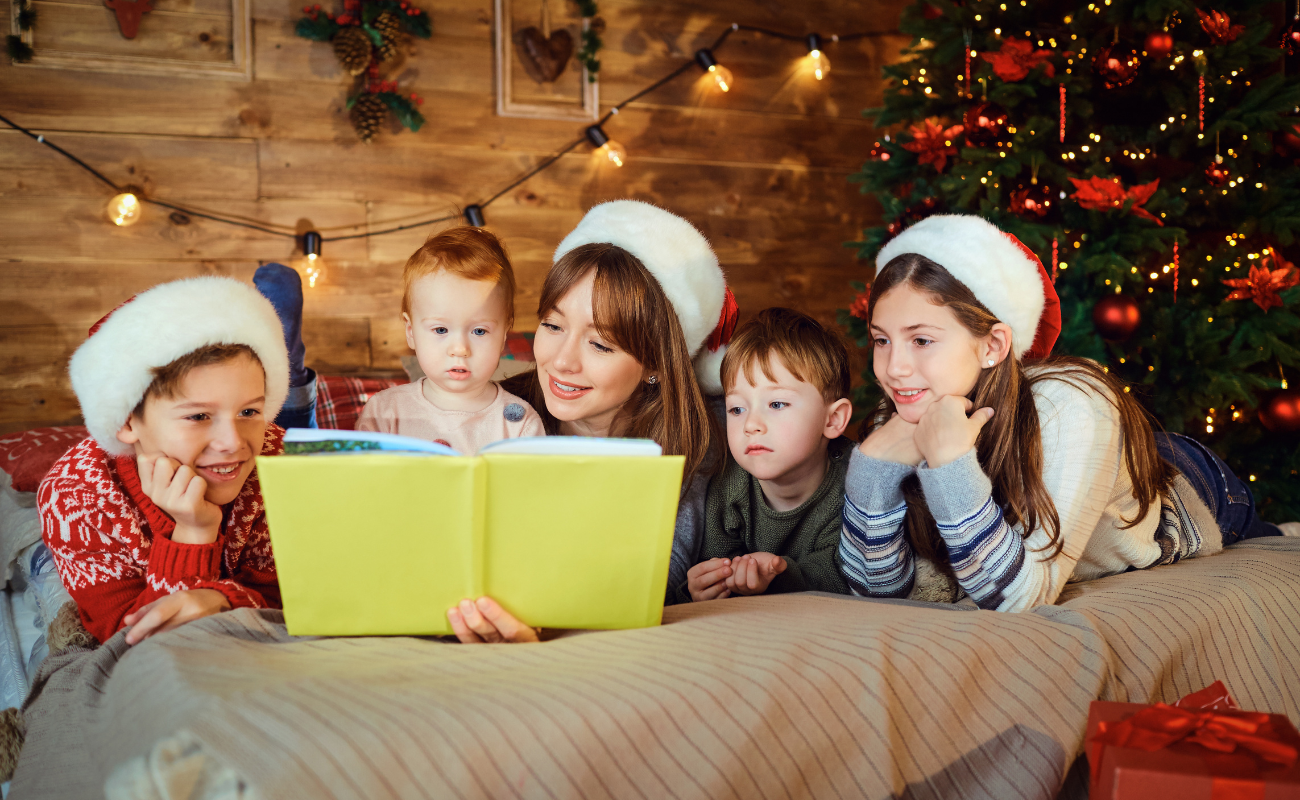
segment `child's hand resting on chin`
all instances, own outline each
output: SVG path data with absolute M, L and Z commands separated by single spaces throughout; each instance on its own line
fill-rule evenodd
M 726 587 L 728 591 L 740 595 L 757 595 L 765 592 L 774 578 L 786 570 L 788 562 L 782 557 L 763 551 L 740 556 L 732 560 L 731 567 L 732 574 L 726 578 Z
M 965 397 L 949 395 L 939 399 L 926 409 L 915 431 L 915 443 L 930 468 L 941 467 L 963 456 L 974 447 L 980 431 L 994 415 L 994 409 L 986 407 L 972 412 L 974 403 Z
M 221 507 L 206 500 L 207 482 L 189 466 L 180 464 L 166 455 L 138 455 L 137 465 L 142 491 L 156 505 L 174 519 L 176 527 L 171 536 L 173 542 L 190 544 L 210 544 L 218 538 L 222 516 Z
M 881 460 L 888 461 L 914 467 L 920 464 L 923 457 L 915 442 L 915 433 L 918 426 L 905 420 L 895 412 L 886 423 L 871 433 L 859 447 L 863 455 Z

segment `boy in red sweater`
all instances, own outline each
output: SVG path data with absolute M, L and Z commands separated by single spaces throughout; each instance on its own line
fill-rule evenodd
M 56 462 L 40 486 L 37 499 L 45 543 L 88 631 L 103 643 L 125 626 L 127 644 L 229 608 L 279 606 L 280 599 L 254 457 L 281 453 L 283 430 L 272 423 L 289 393 L 289 362 L 281 324 L 271 303 L 250 286 L 227 278 L 207 277 L 162 284 L 133 298 L 98 323 L 70 361 L 71 379 L 91 436 Z

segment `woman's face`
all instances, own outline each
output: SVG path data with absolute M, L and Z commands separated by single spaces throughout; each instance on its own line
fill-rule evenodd
M 929 296 L 904 283 L 893 288 L 876 301 L 872 317 L 873 369 L 878 382 L 905 421 L 916 424 L 930 405 L 945 395 L 967 396 L 974 388 L 982 368 L 981 355 L 1000 360 L 1004 353 L 989 352 L 988 342 L 975 337 L 947 307 L 933 303 Z
M 611 424 L 624 404 L 649 373 L 636 359 L 603 336 L 595 326 L 593 309 L 594 269 L 567 292 L 541 321 L 535 337 L 534 348 L 538 374 L 548 411 L 563 423 L 573 423 L 566 432 L 588 435 L 609 436 Z

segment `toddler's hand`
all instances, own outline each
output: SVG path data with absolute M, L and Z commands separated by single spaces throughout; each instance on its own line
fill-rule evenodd
M 739 595 L 757 595 L 765 592 L 774 578 L 786 570 L 788 562 L 782 557 L 763 551 L 740 556 L 732 561 L 733 575 L 726 580 L 727 589 Z
M 727 582 L 732 573 L 731 560 L 723 558 L 714 558 L 696 565 L 688 571 L 688 588 L 693 602 L 724 598 L 730 594 L 727 586 Z
M 232 607 L 224 594 L 212 588 L 180 591 L 159 599 L 126 616 L 123 621 L 129 628 L 125 639 L 128 644 L 133 645 L 153 635 L 170 630 L 190 621 L 227 610 Z
M 151 501 L 175 520 L 176 526 L 171 538 L 176 542 L 192 544 L 209 544 L 215 541 L 219 534 L 222 512 L 220 507 L 205 498 L 207 482 L 191 468 L 163 455 L 139 455 L 137 462 L 142 491 Z

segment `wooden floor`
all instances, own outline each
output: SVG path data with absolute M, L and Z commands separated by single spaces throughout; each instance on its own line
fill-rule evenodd
M 900 0 L 777 4 L 732 0 L 709 3 L 600 0 L 605 29 L 600 92 L 603 107 L 629 96 L 680 64 L 735 20 L 799 33 L 872 31 L 865 39 L 826 46 L 833 71 L 819 83 L 795 69 L 804 45 L 738 32 L 715 54 L 735 75 L 734 90 L 723 96 L 695 68 L 612 119 L 606 131 L 629 150 L 627 166 L 601 165 L 586 144 L 487 208 L 487 226 L 505 239 L 518 274 L 517 328 L 532 329 L 538 292 L 555 245 L 594 203 L 626 197 L 651 201 L 684 215 L 704 231 L 716 248 L 745 317 L 769 305 L 790 305 L 828 321 L 853 298 L 848 282 L 866 271 L 844 245 L 880 212 L 846 177 L 859 167 L 874 136 L 861 110 L 881 103 L 880 66 L 895 59 L 908 40 L 896 32 Z M 0 64 L 0 113 L 44 134 L 122 184 L 137 184 L 149 195 L 255 221 L 340 236 L 453 211 L 495 193 L 525 169 L 579 136 L 583 123 L 504 118 L 495 115 L 491 0 L 420 0 L 433 17 L 434 36 L 408 46 L 401 84 L 422 95 L 427 123 L 419 133 L 385 131 L 371 146 L 357 141 L 342 106 L 351 83 L 327 46 L 293 36 L 298 0 L 252 0 L 253 81 L 133 74 Z M 66 376 L 67 359 L 95 320 L 135 292 L 178 277 L 220 273 L 247 280 L 261 262 L 298 260 L 294 240 L 148 208 L 139 225 L 116 229 L 103 214 L 111 190 L 62 158 L 14 131 L 0 130 L 0 432 L 76 420 L 79 412 Z M 325 245 L 323 282 L 308 293 L 305 328 L 309 364 L 327 372 L 359 373 L 396 370 L 406 349 L 399 316 L 399 279 L 402 262 L 436 227 Z M 43 36 L 120 45 L 112 12 L 89 0 L 38 0 L 38 49 Z M 157 0 L 137 42 L 164 28 L 171 48 L 196 48 L 218 0 Z

